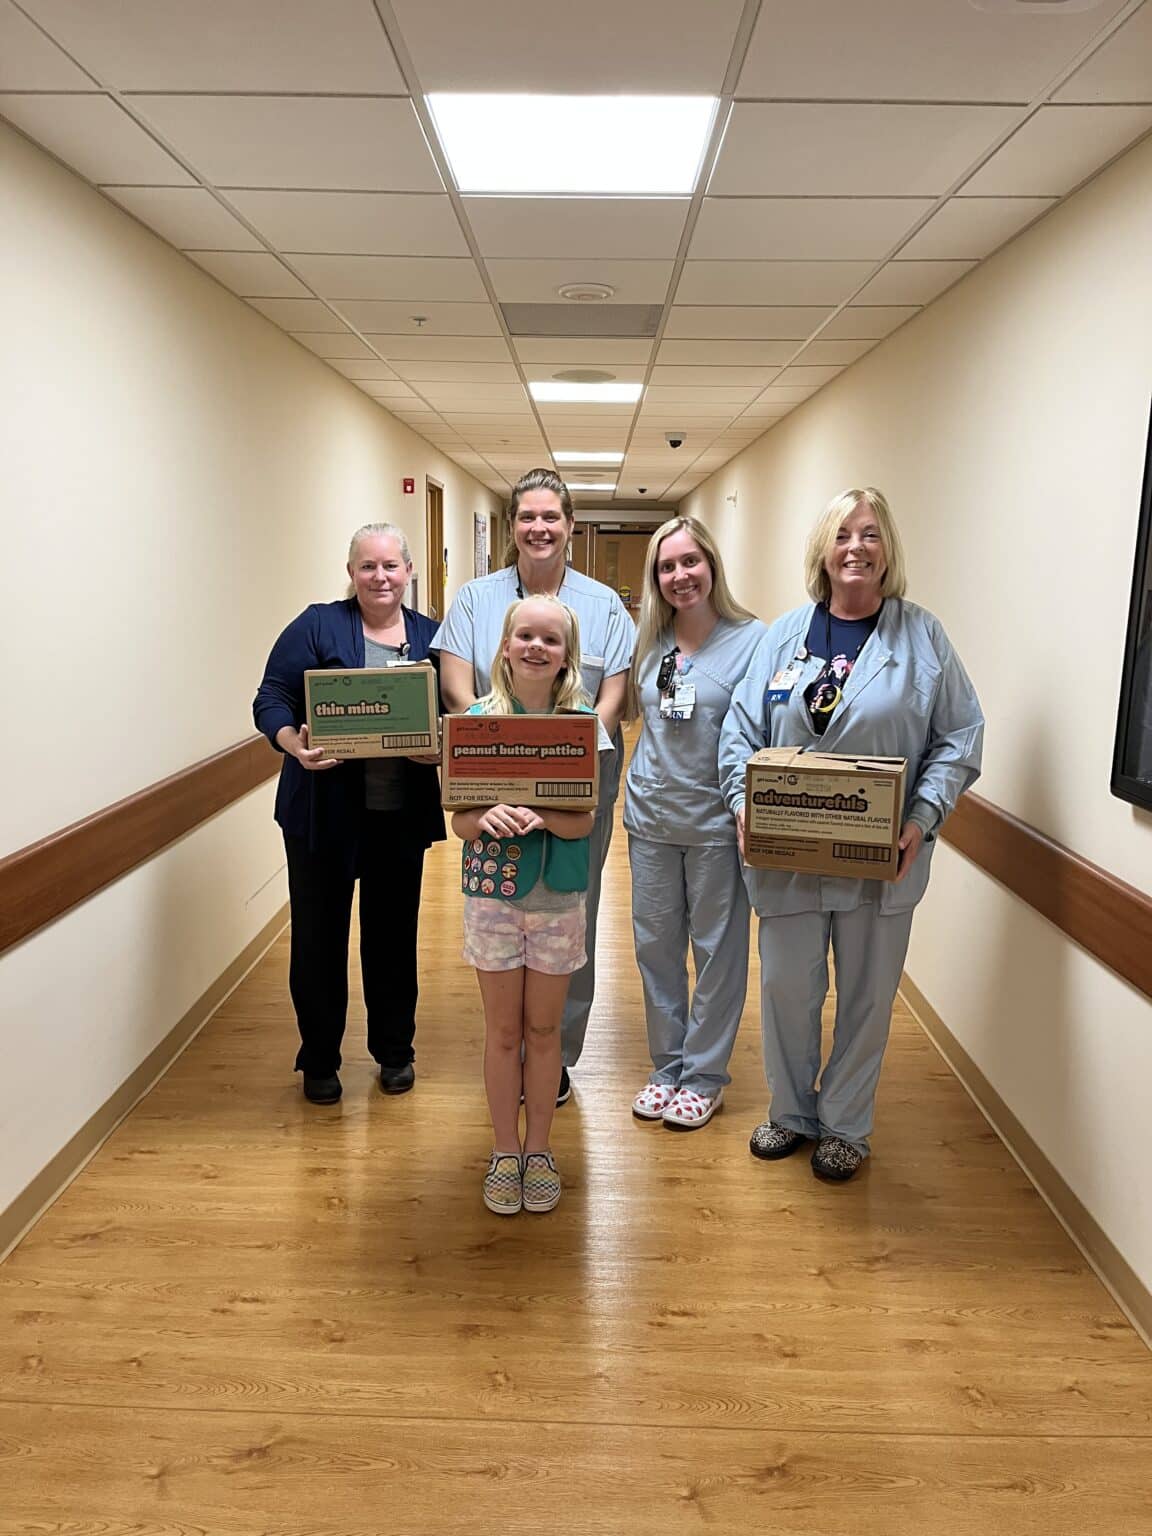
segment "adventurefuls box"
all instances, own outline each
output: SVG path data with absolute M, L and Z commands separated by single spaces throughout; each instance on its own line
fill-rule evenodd
M 311 746 L 324 747 L 328 755 L 339 758 L 377 758 L 436 752 L 438 736 L 438 700 L 435 669 L 429 664 L 421 662 L 382 668 L 308 670 L 304 672 L 307 720 Z
M 891 881 L 897 876 L 898 844 L 903 815 L 906 760 L 811 752 L 796 748 L 767 748 L 755 754 L 747 764 L 745 814 L 745 861 L 750 867 Z
M 548 715 L 450 715 L 443 718 L 442 799 L 444 806 L 454 809 L 499 803 L 540 806 L 568 810 L 595 810 L 599 791 L 598 720 L 594 714 L 565 713 Z

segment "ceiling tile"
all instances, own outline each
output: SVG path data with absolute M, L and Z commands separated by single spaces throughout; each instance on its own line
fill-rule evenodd
M 105 185 L 101 191 L 180 250 L 263 250 L 263 246 L 209 191 L 195 187 L 119 187 Z
M 482 362 L 444 362 L 433 360 L 406 360 L 390 359 L 401 377 L 414 382 L 459 382 L 480 384 L 493 382 L 517 384 L 519 380 L 516 368 L 512 363 Z
M 619 4 L 617 0 L 584 0 L 577 11 L 562 0 L 488 0 L 480 7 L 471 0 L 393 0 L 393 7 L 425 91 L 532 91 L 594 93 L 646 92 L 668 94 L 717 94 L 721 87 L 743 8 L 742 0 L 661 0 L 660 6 Z
M 806 307 L 752 306 L 741 307 L 720 305 L 696 306 L 678 302 L 670 310 L 665 331 L 665 340 L 681 338 L 720 338 L 738 340 L 767 339 L 805 340 L 832 312 L 832 305 Z
M 1144 4 L 1071 78 L 1054 99 L 1058 102 L 1086 102 L 1103 103 L 1152 102 L 1152 8 Z
M 862 304 L 892 305 L 928 304 L 956 282 L 977 264 L 972 261 L 907 261 L 897 260 L 887 264 L 856 296 Z
M 547 382 L 555 380 L 562 382 L 573 382 L 559 376 L 571 371 L 571 364 L 560 362 L 545 364 L 526 364 L 522 365 L 525 378 L 533 382 Z M 631 365 L 619 364 L 604 365 L 590 371 L 607 373 L 614 379 L 621 382 L 642 382 L 647 364 L 640 363 Z
M 420 336 L 499 336 L 500 328 L 495 314 L 489 303 L 469 303 L 413 301 L 361 301 L 342 301 L 340 309 L 350 323 L 365 332 Z
M 501 337 L 469 337 L 428 335 L 422 332 L 412 335 L 383 334 L 365 331 L 376 350 L 393 361 L 415 360 L 449 362 L 512 362 L 511 354 L 507 345 Z
M 786 368 L 772 381 L 776 386 L 811 385 L 819 386 L 829 382 L 844 370 L 838 365 L 814 365 L 803 363 Z
M 666 340 L 661 345 L 657 360 L 659 364 L 741 365 L 764 368 L 781 366 L 792 356 L 800 342 L 787 340 L 773 341 L 708 339 L 704 340 Z
M 378 190 L 397 192 L 441 192 L 443 186 L 408 99 L 288 96 L 133 95 L 129 100 L 205 178 L 219 187 Z
M 329 360 L 371 359 L 374 355 L 367 345 L 349 332 L 303 333 L 296 334 L 292 337 L 320 357 Z
M 396 194 L 377 192 L 334 192 L 255 189 L 229 191 L 228 199 L 272 245 L 284 252 L 429 256 L 469 256 L 468 247 L 446 194 Z
M 683 398 L 734 399 L 739 397 L 745 389 L 758 390 L 773 380 L 779 370 L 772 367 L 710 366 L 688 365 L 660 365 L 653 369 L 648 392 L 648 398 Z
M 919 312 L 920 305 L 886 306 L 882 305 L 854 305 L 847 307 L 832 319 L 820 333 L 820 340 L 862 339 L 875 340 L 882 339 Z
M 326 255 L 298 255 L 293 257 L 293 264 L 309 284 L 325 297 L 337 300 L 406 300 L 414 305 L 413 312 L 421 311 L 420 300 L 481 301 L 484 297 L 484 289 L 472 259 Z
M 881 259 L 932 206 L 932 199 L 894 198 L 706 198 L 688 251 L 691 259 Z
M 520 384 L 511 383 L 470 386 L 458 383 L 427 384 L 420 392 L 431 402 L 445 408 L 455 407 L 465 411 L 469 409 L 481 410 L 500 402 L 515 405 L 524 405 L 527 395 Z
M 85 0 L 23 0 L 28 10 L 70 51 L 114 87 L 125 90 L 278 91 L 404 93 L 405 86 L 373 7 L 356 0 L 326 0 L 322 7 L 309 0 L 124 0 L 110 6 Z
M 93 90 L 97 88 L 90 77 L 68 59 L 65 54 L 7 0 L 0 0 L 0 91 Z
M 759 398 L 757 403 L 765 405 L 786 404 L 798 404 L 810 398 L 820 386 L 814 384 L 807 386 L 770 386 Z
M 900 259 L 983 259 L 1054 205 L 1055 200 L 1046 198 L 994 198 L 961 197 L 950 199 L 899 252 Z
M 103 95 L 62 95 L 48 94 L 7 94 L 0 98 L 0 113 L 25 133 L 92 182 L 168 186 L 194 185 L 193 178 L 110 98 Z
M 736 93 L 741 96 L 835 99 L 861 97 L 924 100 L 1030 101 L 1076 54 L 1119 8 L 1122 0 L 1107 0 L 1102 8 L 1067 15 L 991 14 L 952 0 L 816 0 L 799 7 L 791 0 L 763 0 Z
M 562 285 L 585 283 L 606 284 L 615 290 L 611 303 L 633 304 L 658 303 L 664 300 L 673 267 L 673 261 L 629 261 L 583 258 L 561 260 L 488 260 L 486 265 L 498 299 L 503 302 L 524 303 L 551 303 L 557 300 L 557 291 Z
M 309 290 L 273 255 L 266 253 L 223 251 L 192 251 L 185 254 L 233 292 L 245 297 L 278 298 L 304 298 Z
M 1059 196 L 1066 194 L 1152 127 L 1152 105 L 1142 106 L 1055 106 L 1042 108 L 963 186 L 964 195 Z
M 942 195 L 1019 115 L 1011 108 L 951 105 L 872 104 L 736 103 L 709 188 L 710 194 L 894 197 Z
M 484 257 L 525 259 L 548 258 L 580 259 L 621 258 L 674 259 L 690 204 L 688 198 L 558 198 L 465 197 L 465 211 Z
M 577 339 L 530 338 L 517 340 L 514 344 L 517 355 L 525 365 L 554 365 L 554 371 L 574 367 L 600 367 L 611 368 L 624 365 L 645 366 L 651 356 L 652 343 L 646 339 L 620 340 L 607 338 Z
M 400 382 L 383 379 L 354 380 L 367 393 L 374 397 L 398 401 L 415 399 L 414 391 L 408 386 Z
M 828 364 L 849 365 L 877 345 L 877 341 L 873 339 L 857 340 L 826 340 L 823 335 L 814 341 L 808 343 L 797 359 L 797 363 L 804 365 L 823 365 Z
M 287 332 L 294 334 L 331 332 L 341 321 L 323 303 L 315 299 L 272 299 L 250 298 L 246 301 L 255 309 Z
M 398 382 L 398 377 L 387 364 L 377 359 L 361 360 L 348 360 L 336 359 L 331 361 L 331 366 L 347 378 L 354 380 L 368 380 Z
M 843 261 L 780 262 L 754 261 L 687 261 L 684 266 L 676 298 L 686 304 L 793 306 L 835 305 L 847 299 L 872 271 L 874 263 Z

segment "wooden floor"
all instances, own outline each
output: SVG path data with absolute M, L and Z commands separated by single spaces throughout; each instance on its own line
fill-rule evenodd
M 872 1163 L 847 1187 L 816 1183 L 804 1158 L 764 1165 L 749 1157 L 746 1138 L 765 1107 L 754 1004 L 746 1012 L 725 1111 L 705 1130 L 679 1135 L 631 1119 L 629 1099 L 645 1078 L 642 1012 L 630 946 L 624 837 L 613 845 L 599 946 L 599 1001 L 572 1102 L 558 1114 L 554 1143 L 567 1188 L 553 1215 L 497 1218 L 482 1207 L 478 1186 L 490 1142 L 479 1070 L 482 1021 L 473 975 L 460 962 L 455 845 L 430 858 L 417 1090 L 396 1100 L 376 1092 L 355 1007 L 340 1107 L 309 1108 L 298 1093 L 283 939 L 0 1271 L 0 1531 L 77 1536 L 443 1536 L 468 1533 L 756 1532 L 758 1536 L 1144 1536 L 1152 1531 L 1152 1359 L 905 1011 L 895 1020 Z

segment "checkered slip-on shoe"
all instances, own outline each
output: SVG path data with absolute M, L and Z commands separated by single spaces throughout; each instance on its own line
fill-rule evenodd
M 854 1146 L 841 1138 L 833 1136 L 820 1139 L 811 1159 L 812 1171 L 817 1178 L 827 1182 L 844 1182 L 856 1175 L 864 1160 L 864 1154 Z
M 525 1153 L 523 1164 L 522 1187 L 523 1206 L 525 1210 L 539 1213 L 551 1211 L 558 1204 L 561 1194 L 561 1181 L 552 1154 L 548 1152 Z
M 488 1209 L 499 1215 L 517 1214 L 522 1208 L 523 1202 L 520 1156 L 514 1154 L 492 1152 L 483 1183 L 483 1200 Z
M 769 1121 L 757 1126 L 751 1136 L 749 1146 L 754 1156 L 766 1160 L 776 1160 L 789 1156 L 800 1148 L 808 1138 L 793 1130 L 779 1126 Z

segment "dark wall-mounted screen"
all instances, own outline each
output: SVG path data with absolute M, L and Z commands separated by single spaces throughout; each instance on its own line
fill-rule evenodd
M 1152 810 L 1152 426 L 1150 422 L 1147 447 L 1119 707 L 1111 787 L 1114 795 Z

